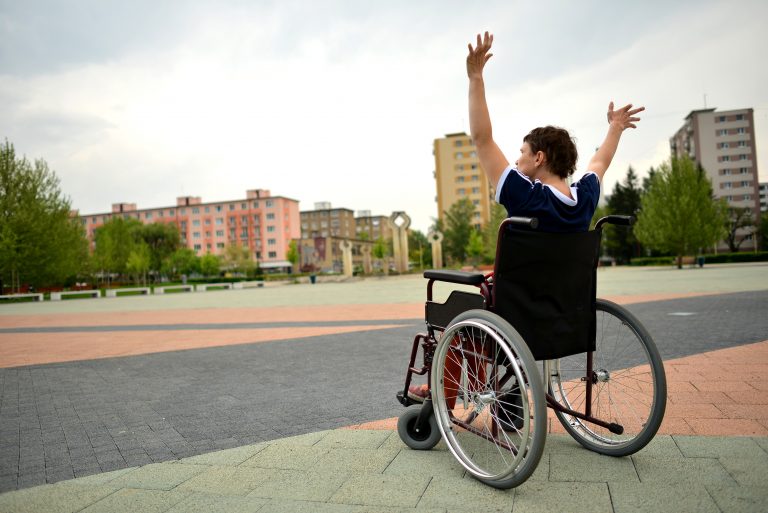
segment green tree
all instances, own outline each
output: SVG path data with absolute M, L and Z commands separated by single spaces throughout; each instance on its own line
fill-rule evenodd
M 768 251 L 768 212 L 761 213 L 758 229 L 758 238 L 759 248 L 763 251 Z
M 409 260 L 415 262 L 419 262 L 419 269 L 430 268 L 432 265 L 432 257 L 431 246 L 425 234 L 418 230 L 409 230 L 408 233 Z
M 200 264 L 199 259 L 193 250 L 186 248 L 179 248 L 165 260 L 161 269 L 164 274 L 176 277 L 182 275 L 188 276 L 193 273 L 200 271 Z
M 220 272 L 220 259 L 215 255 L 209 253 L 205 255 L 200 258 L 200 271 L 203 276 L 208 277 L 214 276 L 218 276 Z
M 636 215 L 641 205 L 641 190 L 638 186 L 638 178 L 630 165 L 623 183 L 617 183 L 607 202 L 607 210 L 610 214 L 621 215 Z M 631 228 L 619 227 L 619 228 L 609 225 L 604 228 L 604 243 L 605 253 L 613 257 L 620 263 L 628 263 L 633 258 L 642 255 L 642 248 Z
M 389 254 L 389 247 L 387 243 L 383 238 L 384 237 L 379 237 L 374 244 L 372 248 L 372 253 L 373 257 L 377 259 L 381 264 L 384 274 L 388 274 L 389 270 L 389 267 L 385 259 Z
M 477 266 L 485 249 L 481 232 L 474 229 L 470 233 L 469 240 L 465 248 L 465 253 L 469 258 L 473 266 Z
M 466 249 L 470 239 L 471 234 L 474 229 L 472 221 L 475 210 L 471 200 L 465 198 L 454 203 L 445 213 L 445 226 L 443 243 L 445 250 L 445 254 L 450 257 L 456 262 L 461 263 L 465 261 L 467 256 Z
M 150 262 L 149 270 L 160 273 L 163 262 L 171 256 L 181 246 L 179 230 L 175 224 L 171 223 L 162 223 L 158 222 L 142 226 L 140 230 L 140 238 L 148 246 Z
M 134 218 L 113 217 L 95 230 L 95 241 L 94 260 L 96 269 L 107 277 L 112 274 L 124 275 L 128 272 L 127 265 L 129 257 L 141 240 L 141 234 L 143 227 L 142 223 Z
M 148 245 L 143 242 L 139 242 L 141 243 L 135 244 L 128 257 L 126 264 L 126 271 L 134 276 L 136 282 L 146 285 L 147 279 L 147 273 L 150 269 L 151 263 L 151 251 Z
M 731 252 L 738 252 L 741 245 L 746 239 L 746 235 L 737 233 L 744 229 L 755 226 L 755 221 L 753 217 L 751 209 L 742 207 L 731 207 L 729 209 L 725 224 L 726 235 L 725 238 Z
M 725 235 L 724 225 L 727 214 L 727 207 L 723 201 L 714 200 L 711 183 L 701 167 L 695 165 L 693 161 L 686 157 L 682 159 L 672 159 L 663 165 L 656 171 L 642 200 L 642 204 L 635 230 L 638 240 L 649 247 L 669 252 L 676 256 L 678 269 L 682 267 L 682 257 L 687 254 L 695 254 L 703 248 L 713 245 Z
M 250 252 L 248 247 L 235 242 L 227 246 L 225 249 L 223 257 L 223 264 L 229 271 L 247 274 L 253 270 L 254 263 L 250 256 Z
M 495 202 L 491 204 L 490 221 L 483 227 L 482 238 L 484 249 L 483 259 L 485 263 L 491 264 L 495 261 L 499 227 L 503 221 L 507 216 L 507 211 L 503 206 Z
M 63 284 L 67 278 L 77 275 L 88 265 L 88 244 L 82 224 L 71 212 L 71 201 L 64 196 L 60 188 L 60 181 L 44 160 L 40 159 L 32 163 L 25 158 L 16 156 L 14 147 L 6 140 L 0 147 L 0 291 L 4 285 L 10 285 L 11 290 L 17 291 L 24 285 L 39 287 Z
M 299 259 L 299 255 L 298 246 L 296 240 L 291 240 L 288 249 L 286 253 L 286 259 L 290 262 L 292 266 L 292 270 L 296 268 L 296 264 L 298 263 Z

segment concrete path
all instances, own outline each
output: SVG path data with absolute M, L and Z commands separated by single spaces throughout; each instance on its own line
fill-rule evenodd
M 0 511 L 617 511 L 763 511 L 768 509 L 768 404 L 764 398 L 768 380 L 767 265 L 709 266 L 702 269 L 601 269 L 599 292 L 632 306 L 645 323 L 656 318 L 653 334 L 663 349 L 669 382 L 669 407 L 661 433 L 648 448 L 629 458 L 603 458 L 580 448 L 552 421 L 544 457 L 532 479 L 515 490 L 499 492 L 466 477 L 442 445 L 430 452 L 409 451 L 392 430 L 394 421 L 371 421 L 399 414 L 403 409 L 393 401 L 391 382 L 401 382 L 403 361 L 423 308 L 424 281 L 415 277 L 154 297 L 67 301 L 57 304 L 1 305 L 0 313 L 0 375 L 0 490 L 23 489 L 0 494 Z M 262 427 L 252 438 L 228 435 L 245 425 Z M 308 390 L 336 390 L 337 396 L 307 400 Z M 252 373 L 230 372 L 246 359 Z M 361 387 L 360 374 L 384 388 Z M 103 393 L 112 385 L 124 389 L 119 397 Z M 329 427 L 348 425 L 356 429 L 323 430 L 322 421 Z M 364 360 L 375 363 L 371 369 L 355 365 Z M 264 393 L 254 398 L 248 382 Z M 217 384 L 205 380 L 231 375 Z M 347 363 L 346 374 L 333 367 Z M 318 367 L 326 372 L 307 378 Z M 310 421 L 297 425 L 297 416 Z

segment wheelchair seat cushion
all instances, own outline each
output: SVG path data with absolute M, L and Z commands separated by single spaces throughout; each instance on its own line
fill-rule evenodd
M 596 265 L 599 253 L 600 231 L 561 234 L 510 230 L 502 236 L 500 252 L 497 258 L 493 290 L 493 308 L 496 313 L 506 319 L 521 335 L 537 360 L 552 359 L 595 350 L 595 327 Z

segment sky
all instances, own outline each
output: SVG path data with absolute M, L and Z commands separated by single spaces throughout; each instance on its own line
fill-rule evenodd
M 754 108 L 760 181 L 768 181 L 768 68 L 762 59 L 768 47 L 768 2 L 741 0 L 592 1 L 444 0 L 369 2 L 346 0 L 131 0 L 0 0 L 0 136 L 14 145 L 18 155 L 45 160 L 61 180 L 61 188 L 81 214 L 109 212 L 113 203 L 137 203 L 140 209 L 174 205 L 178 196 L 201 196 L 204 202 L 244 199 L 246 189 L 269 189 L 273 194 L 300 200 L 300 210 L 311 210 L 317 201 L 381 216 L 404 210 L 412 219 L 412 227 L 426 232 L 436 215 L 433 140 L 449 133 L 468 131 L 466 62 L 467 46 L 479 31 L 494 33 L 493 57 L 486 67 L 485 82 L 495 139 L 510 161 L 515 160 L 523 136 L 533 127 L 552 124 L 567 128 L 578 142 L 580 172 L 606 133 L 605 113 L 609 101 L 646 106 L 637 130 L 626 131 L 602 189 L 609 193 L 631 165 L 641 177 L 669 157 L 669 140 L 691 110 Z

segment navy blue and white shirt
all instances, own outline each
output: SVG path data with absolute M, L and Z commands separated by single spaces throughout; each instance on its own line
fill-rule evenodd
M 594 172 L 589 172 L 570 186 L 571 198 L 554 188 L 537 180 L 533 182 L 524 174 L 511 166 L 508 166 L 503 173 L 496 188 L 496 201 L 506 208 L 508 216 L 535 217 L 539 220 L 538 231 L 549 232 L 576 232 L 587 231 L 598 202 L 600 194 L 600 185 L 598 177 Z

